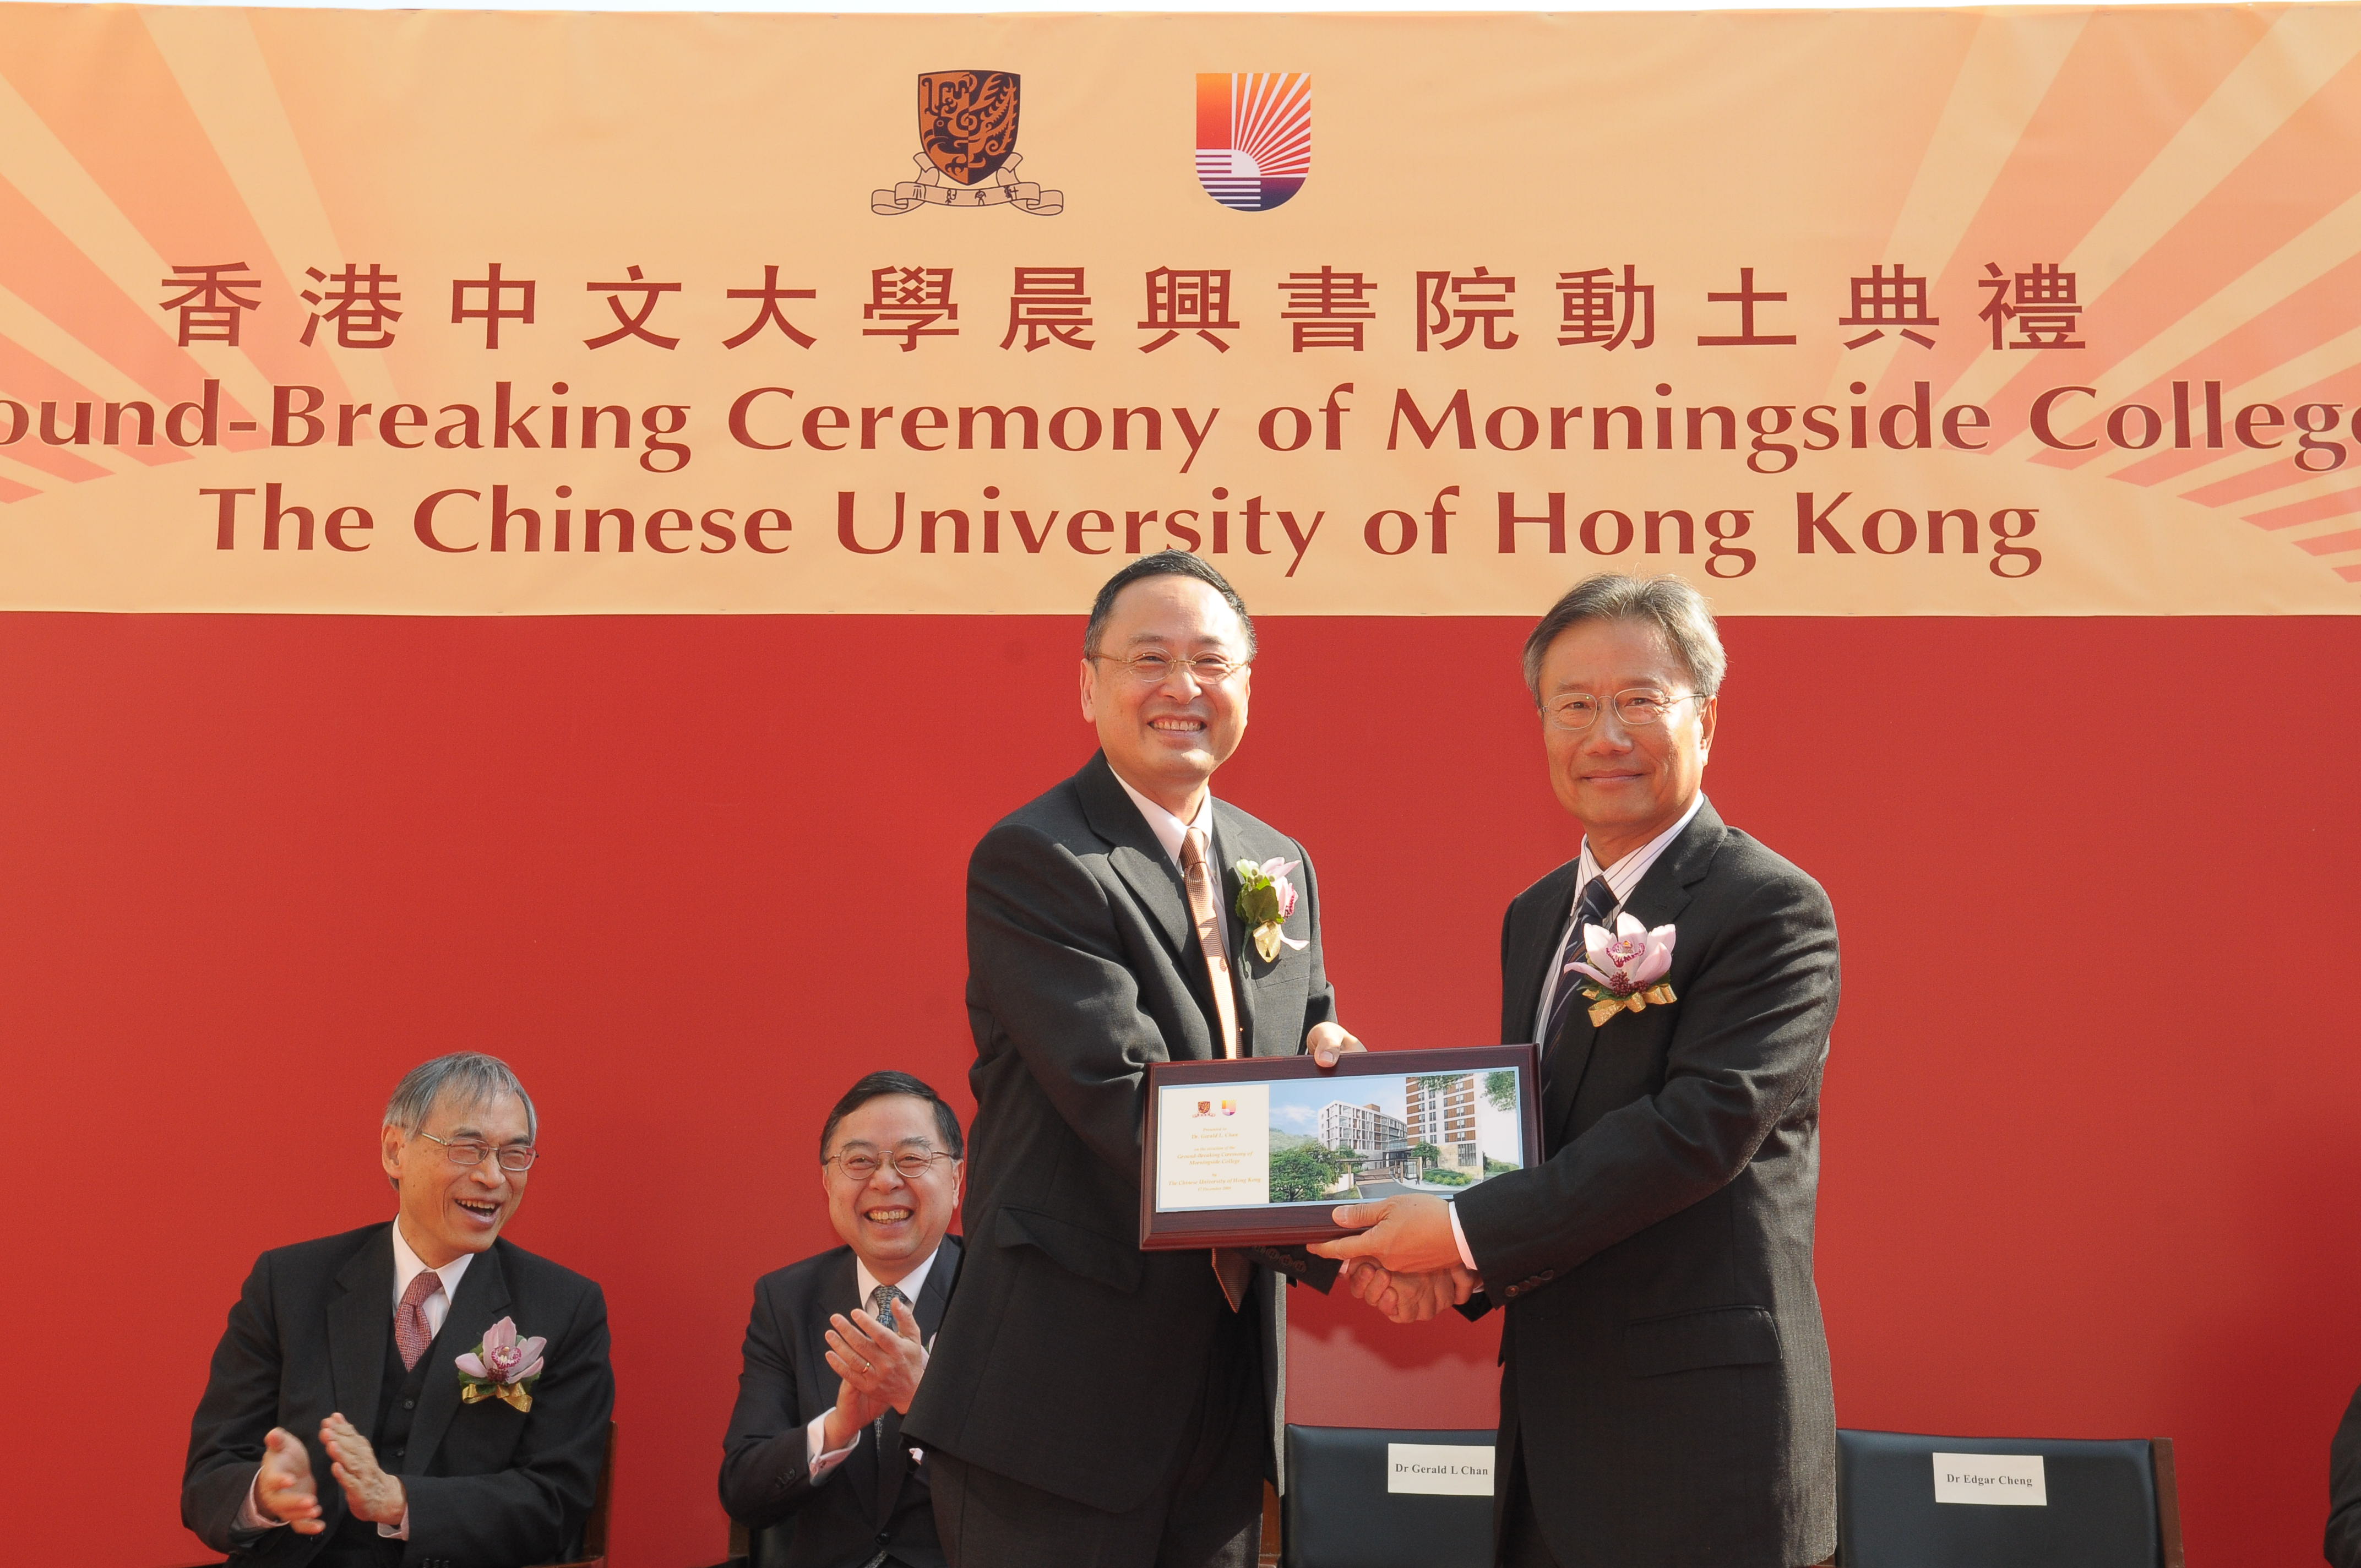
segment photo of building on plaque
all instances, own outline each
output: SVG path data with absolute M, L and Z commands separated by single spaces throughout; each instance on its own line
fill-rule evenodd
M 1304 1080 L 1270 1085 L 1270 1202 L 1374 1201 L 1409 1190 L 1443 1194 L 1520 1166 L 1522 1157 L 1515 1068 L 1459 1073 Z

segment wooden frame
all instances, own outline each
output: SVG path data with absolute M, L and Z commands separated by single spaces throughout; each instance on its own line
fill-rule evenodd
M 1400 1078 L 1511 1069 L 1519 1069 L 1518 1121 L 1524 1168 L 1537 1164 L 1541 1157 L 1539 1050 L 1526 1044 L 1347 1054 L 1334 1069 L 1321 1069 L 1310 1056 L 1152 1063 L 1148 1068 L 1142 1147 L 1139 1245 L 1145 1250 L 1264 1246 L 1330 1239 L 1348 1233 L 1332 1222 L 1333 1200 L 1189 1210 L 1158 1210 L 1159 1091 L 1175 1087 L 1214 1089 L 1226 1084 L 1264 1084 L 1324 1078 L 1342 1084 L 1362 1077 Z

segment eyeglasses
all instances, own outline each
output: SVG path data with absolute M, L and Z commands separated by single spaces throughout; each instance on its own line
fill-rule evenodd
M 471 1168 L 481 1164 L 488 1156 L 495 1157 L 500 1169 L 512 1173 L 522 1173 L 530 1169 L 537 1158 L 537 1150 L 530 1146 L 504 1146 L 497 1148 L 481 1141 L 448 1141 L 421 1131 L 417 1135 L 442 1145 L 451 1165 Z
M 1650 688 L 1632 688 L 1614 693 L 1611 699 L 1619 723 L 1628 730 L 1656 727 L 1665 722 L 1673 707 L 1683 701 L 1702 697 L 1707 694 L 1694 693 L 1668 696 Z M 1570 694 L 1554 698 L 1543 707 L 1547 722 L 1558 729 L 1579 732 L 1594 727 L 1605 705 L 1599 697 L 1585 694 Z
M 864 1182 L 874 1177 L 886 1162 L 866 1149 L 843 1152 L 823 1158 L 822 1165 L 833 1165 L 842 1177 L 852 1182 Z M 955 1157 L 946 1153 L 907 1150 L 895 1154 L 889 1162 L 904 1179 L 914 1181 L 927 1175 L 935 1162 Z
M 1176 669 L 1186 669 L 1200 687 L 1218 686 L 1250 666 L 1250 660 L 1234 660 L 1222 655 L 1209 654 L 1180 659 L 1163 653 L 1150 652 L 1125 659 L 1099 653 L 1088 654 L 1089 659 L 1119 666 L 1141 685 L 1155 686 L 1170 679 Z

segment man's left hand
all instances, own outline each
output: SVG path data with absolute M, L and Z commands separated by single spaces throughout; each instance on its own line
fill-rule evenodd
M 369 1442 L 342 1414 L 333 1414 L 323 1421 L 319 1437 L 332 1460 L 332 1474 L 344 1489 L 351 1513 L 364 1521 L 390 1526 L 400 1524 L 407 1511 L 406 1495 L 401 1478 L 381 1469 Z
M 826 1360 L 838 1376 L 863 1394 L 906 1416 L 928 1365 L 928 1354 L 920 1340 L 914 1314 L 906 1310 L 897 1311 L 895 1328 L 889 1329 L 867 1310 L 857 1309 L 849 1318 L 841 1313 L 831 1316 Z
M 1336 1023 L 1324 1022 L 1314 1026 L 1306 1036 L 1306 1049 L 1321 1069 L 1334 1069 L 1343 1054 L 1367 1051 L 1364 1044 Z
M 1315 1255 L 1341 1260 L 1366 1256 L 1394 1275 L 1424 1275 L 1457 1268 L 1462 1262 L 1451 1225 L 1447 1201 L 1430 1194 L 1405 1193 L 1373 1202 L 1341 1205 L 1333 1212 L 1334 1222 L 1361 1234 L 1310 1245 Z

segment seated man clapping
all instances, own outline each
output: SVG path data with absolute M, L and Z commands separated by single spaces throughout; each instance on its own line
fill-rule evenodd
M 535 1157 L 535 1112 L 514 1073 L 497 1058 L 463 1051 L 427 1061 L 402 1079 L 386 1110 L 379 1155 L 399 1201 L 394 1220 L 262 1254 L 231 1310 L 193 1425 L 181 1496 L 183 1522 L 234 1563 L 302 1568 L 417 1568 L 435 1563 L 511 1568 L 559 1561 L 574 1550 L 593 1503 L 613 1398 L 605 1301 L 596 1283 L 500 1238 L 521 1201 Z
M 960 1266 L 961 1243 L 944 1234 L 959 1203 L 963 1148 L 958 1116 L 928 1084 L 901 1072 L 876 1072 L 862 1079 L 835 1106 L 821 1134 L 822 1185 L 830 1220 L 845 1245 L 766 1275 L 756 1283 L 738 1398 L 725 1442 L 719 1493 L 727 1512 L 752 1530 L 752 1568 L 944 1568 L 937 1532 L 923 1453 L 900 1442 L 900 1422 L 915 1393 Z

